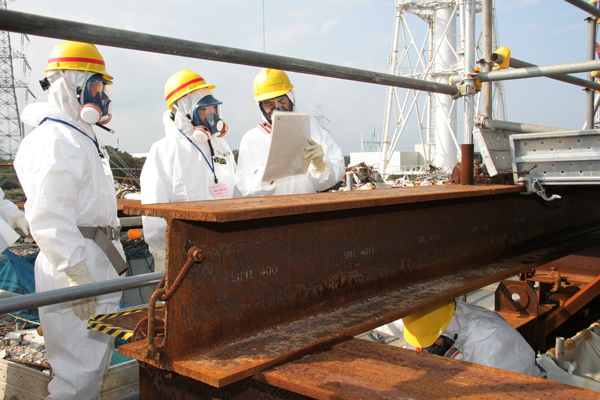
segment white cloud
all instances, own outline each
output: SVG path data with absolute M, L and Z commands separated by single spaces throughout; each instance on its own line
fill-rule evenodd
M 332 28 L 340 22 L 341 21 L 337 18 L 333 18 L 335 19 L 329 19 L 323 22 L 322 27 L 322 32 L 326 32 Z
M 561 34 L 574 30 L 581 30 L 582 28 L 587 30 L 587 27 L 581 23 L 576 23 L 553 31 L 547 34 L 552 35 Z
M 522 24 L 519 28 L 520 33 L 536 33 L 546 28 L 541 24 L 534 22 L 528 22 L 530 23 L 526 23 Z

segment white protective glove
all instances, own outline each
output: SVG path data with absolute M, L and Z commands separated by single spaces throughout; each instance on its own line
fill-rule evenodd
M 30 230 L 29 225 L 27 221 L 24 216 L 24 215 L 20 214 L 15 217 L 13 221 L 17 228 L 18 228 L 22 231 L 25 236 L 29 236 L 30 235 L 29 228 Z
M 152 255 L 154 259 L 154 272 L 165 272 L 166 266 L 166 249 L 157 249 L 152 252 Z
M 272 195 L 276 191 L 277 187 L 277 181 L 266 182 L 262 182 L 265 170 L 265 167 L 263 166 L 256 171 L 254 176 L 252 180 L 253 189 L 251 191 L 251 195 L 258 192 L 261 195 Z
M 71 306 L 74 314 L 82 320 L 86 320 L 95 314 L 95 306 L 100 304 L 96 296 L 90 298 L 80 299 L 71 301 Z M 94 282 L 89 273 L 89 271 L 84 261 L 76 266 L 66 271 L 65 272 L 69 278 L 71 287 L 93 283 Z
M 324 172 L 326 168 L 326 165 L 323 160 L 324 156 L 324 152 L 322 146 L 320 145 L 312 139 L 308 139 L 309 146 L 305 147 L 305 153 L 303 158 L 310 161 L 312 166 L 313 171 L 317 174 L 320 174 Z

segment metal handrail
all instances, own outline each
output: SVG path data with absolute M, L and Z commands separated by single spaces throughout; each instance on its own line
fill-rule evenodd
M 554 75 L 549 77 L 549 78 L 580 86 L 585 87 L 596 90 L 600 90 L 600 84 L 592 81 L 586 80 L 572 76 L 568 75 Z M 510 68 L 519 68 L 538 67 L 538 65 L 532 64 L 515 58 L 511 56 L 510 61 Z
M 564 0 L 567 2 L 595 16 L 600 18 L 600 9 L 596 8 L 596 7 L 591 5 L 587 2 L 582 0 Z
M 170 55 L 252 66 L 272 68 L 288 71 L 381 85 L 399 87 L 458 96 L 460 91 L 456 86 L 434 82 L 402 77 L 395 75 L 282 56 L 167 37 L 64 20 L 4 9 L 0 9 L 0 30 L 54 38 L 79 41 L 120 48 L 138 50 Z
M 545 76 L 546 77 L 552 77 L 565 74 L 572 73 L 588 72 L 600 69 L 600 60 L 592 60 L 586 61 L 551 65 L 520 68 L 509 70 L 504 69 L 488 72 L 484 72 L 476 74 L 476 78 L 482 82 L 519 79 Z
M 73 300 L 106 294 L 158 284 L 160 280 L 163 276 L 165 272 L 155 272 L 146 274 L 84 285 L 73 287 L 29 294 L 0 300 L 0 314 L 3 314 L 60 303 Z

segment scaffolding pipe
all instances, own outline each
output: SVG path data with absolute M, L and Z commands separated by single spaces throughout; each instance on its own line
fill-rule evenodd
M 393 87 L 389 87 L 388 92 L 383 125 L 383 139 L 381 153 L 382 158 L 381 163 L 381 174 L 385 177 L 387 176 L 386 171 L 389 160 L 387 156 L 387 153 L 389 145 L 389 132 L 390 122 L 395 95 Z M 389 73 L 393 75 L 396 70 L 398 61 L 398 51 L 399 35 L 402 17 L 402 11 L 398 4 L 395 5 L 396 11 L 394 29 L 394 35 L 392 47 L 392 54 L 390 64 Z
M 564 370 L 564 343 L 565 339 L 562 337 L 556 337 L 555 340 L 555 346 L 556 356 L 555 361 L 557 366 L 562 369 Z
M 59 303 L 106 294 L 158 284 L 160 280 L 163 276 L 165 272 L 156 272 L 136 276 L 123 278 L 101 282 L 60 289 L 24 295 L 0 300 L 0 315 Z
M 485 119 L 483 123 L 477 126 L 487 129 L 501 131 L 505 131 L 517 133 L 538 133 L 553 132 L 568 131 L 568 129 L 564 129 L 560 128 L 535 125 L 513 122 L 504 121 L 489 119 Z
M 491 65 L 489 61 L 492 53 L 492 26 L 493 28 L 492 11 L 493 5 L 491 0 L 482 0 L 482 55 L 483 59 L 480 64 L 482 72 L 490 72 L 492 69 Z M 492 82 L 484 82 L 482 85 L 482 102 L 483 114 L 493 119 L 493 91 Z
M 581 0 L 564 0 L 567 2 L 583 10 L 596 17 L 600 18 L 600 9 L 599 9 L 595 6 L 588 4 L 588 2 Z
M 596 53 L 595 49 L 596 43 L 596 30 L 597 18 L 591 15 L 587 18 L 588 22 L 588 60 L 594 60 Z M 586 129 L 594 129 L 594 96 L 595 94 L 593 90 L 587 90 L 586 105 Z M 594 82 L 594 78 L 589 71 L 588 74 L 588 81 Z M 593 0 L 589 3 L 595 8 L 597 8 L 597 0 Z
M 595 90 L 600 90 L 600 84 L 583 79 L 579 78 L 569 75 L 558 75 L 554 76 L 551 76 L 548 78 L 560 81 Z M 517 68 L 538 67 L 538 65 L 529 63 L 518 59 L 516 59 L 511 56 L 510 61 L 510 68 Z
M 367 83 L 440 93 L 459 96 L 459 89 L 451 85 L 352 68 L 306 60 L 228 47 L 141 33 L 60 19 L 51 18 L 10 10 L 0 9 L 0 30 L 15 32 L 60 39 L 66 39 L 108 46 L 184 57 L 260 67 L 272 68 L 301 73 Z
M 473 163 L 474 157 L 473 131 L 475 123 L 475 98 L 474 81 L 470 80 L 465 83 L 467 87 L 467 93 L 464 98 L 464 132 L 463 143 L 461 146 L 461 183 L 464 185 L 472 185 L 474 181 L 474 167 Z M 465 15 L 464 19 L 465 29 L 464 70 L 465 75 L 473 74 L 475 66 L 475 41 L 476 13 L 475 0 L 465 0 Z
M 585 61 L 545 66 L 540 66 L 524 68 L 520 68 L 511 70 L 498 70 L 485 73 L 480 73 L 476 75 L 476 79 L 480 79 L 482 82 L 507 80 L 528 78 L 537 77 L 553 77 L 564 74 L 573 73 L 578 73 L 592 71 L 600 69 L 600 60 L 595 60 L 591 61 Z

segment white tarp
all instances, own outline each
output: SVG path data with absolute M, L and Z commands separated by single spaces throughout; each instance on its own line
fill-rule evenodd
M 591 330 L 586 329 L 571 339 L 565 341 L 564 356 L 564 360 L 570 362 L 574 366 L 573 374 L 580 376 L 586 376 L 600 382 L 600 336 L 595 333 Z
M 545 369 L 547 374 L 547 379 L 557 382 L 590 390 L 600 392 L 600 383 L 590 378 L 576 375 L 573 374 L 574 367 L 570 362 L 565 361 L 564 365 L 567 369 L 566 371 L 558 367 L 550 354 L 547 353 L 538 357 L 537 360 L 538 365 Z
M 551 355 L 547 353 L 543 356 L 538 358 L 538 363 L 548 370 L 548 378 L 554 381 L 560 382 L 600 392 L 600 336 L 595 333 L 590 329 L 586 329 L 570 339 L 566 339 L 564 345 L 564 366 L 566 370 L 563 370 L 556 365 Z

